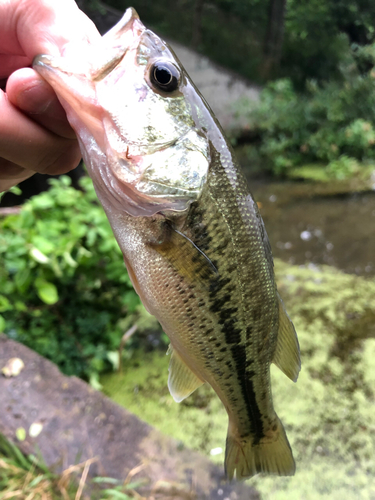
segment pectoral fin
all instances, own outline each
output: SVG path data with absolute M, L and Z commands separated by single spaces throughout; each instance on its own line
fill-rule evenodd
M 296 382 L 301 366 L 299 345 L 294 326 L 289 317 L 286 311 L 280 296 L 278 294 L 279 306 L 279 327 L 277 344 L 273 360 L 276 366 L 282 370 L 285 375 L 295 382 Z
M 219 275 L 215 266 L 204 252 L 188 237 L 168 224 L 166 224 L 164 237 L 162 242 L 158 243 L 150 243 L 150 246 L 170 262 L 180 275 L 192 282 L 202 285 L 207 288 L 211 279 Z
M 168 386 L 170 393 L 176 402 L 181 402 L 205 382 L 195 375 L 173 348 L 171 344 L 167 354 L 171 352 L 171 358 L 169 368 Z

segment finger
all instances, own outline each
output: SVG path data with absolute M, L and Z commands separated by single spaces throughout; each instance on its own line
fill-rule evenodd
M 10 76 L 7 83 L 6 90 L 10 102 L 21 110 L 26 113 L 36 122 L 55 134 L 70 139 L 75 139 L 75 133 L 68 123 L 65 112 L 57 98 L 55 93 L 50 85 L 38 75 L 35 71 L 30 68 L 24 68 L 17 71 Z
M 0 193 L 6 191 L 12 187 L 32 176 L 35 172 L 27 170 L 4 159 L 0 158 L 0 172 L 1 176 L 0 181 Z
M 80 154 L 77 141 L 57 136 L 51 132 L 43 128 L 22 113 L 10 103 L 5 93 L 0 90 L 0 157 L 24 168 L 35 172 L 57 174 L 67 172 L 79 164 L 80 158 Z
M 8 179 L 6 180 L 0 179 L 0 193 L 7 191 L 14 186 L 15 186 L 32 176 L 34 173 L 29 171 L 28 175 L 23 176 L 16 179 Z
M 22 167 L 2 158 L 0 158 L 0 168 L 1 178 L 4 179 L 14 179 L 22 177 L 25 173 L 25 169 Z
M 25 67 L 30 65 L 30 61 L 28 57 L 24 56 L 10 55 L 0 54 L 0 78 L 6 78 L 13 72 L 20 68 Z
M 31 64 L 32 60 L 37 54 L 44 53 L 58 56 L 62 47 L 68 42 L 74 42 L 95 40 L 100 36 L 94 25 L 84 13 L 79 10 L 74 0 L 55 1 L 49 0 L 19 0 L 11 2 L 0 2 L 0 13 L 1 53 L 6 54 L 23 55 L 28 57 L 28 64 Z

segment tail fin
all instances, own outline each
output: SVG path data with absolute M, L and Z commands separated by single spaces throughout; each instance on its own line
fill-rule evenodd
M 274 433 L 274 441 L 267 436 L 262 438 L 258 444 L 253 444 L 253 437 L 242 439 L 231 433 L 231 425 L 229 427 L 226 446 L 225 463 L 225 469 L 228 480 L 232 480 L 236 471 L 236 480 L 241 480 L 249 478 L 258 473 L 273 474 L 283 476 L 290 476 L 295 474 L 295 464 L 290 446 L 284 429 L 280 420 L 277 416 L 277 429 Z

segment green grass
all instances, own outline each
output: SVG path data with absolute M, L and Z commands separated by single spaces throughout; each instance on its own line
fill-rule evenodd
M 64 474 L 58 476 L 50 472 L 40 460 L 33 456 L 25 457 L 16 446 L 8 441 L 0 434 L 0 500 L 10 499 L 47 500 L 61 499 L 65 500 L 85 498 L 80 495 L 77 496 L 79 485 L 72 483 L 72 474 Z
M 144 500 L 135 490 L 141 483 L 130 481 L 137 470 L 130 472 L 127 479 L 123 482 L 113 478 L 104 478 L 98 477 L 88 481 L 87 478 L 90 466 L 95 459 L 91 459 L 79 464 L 71 466 L 59 475 L 52 473 L 42 461 L 34 456 L 24 456 L 16 446 L 0 434 L 0 500 L 129 500 L 135 498 L 139 500 Z M 104 485 L 104 489 L 99 488 Z

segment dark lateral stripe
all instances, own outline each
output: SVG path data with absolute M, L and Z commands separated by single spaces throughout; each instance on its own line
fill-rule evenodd
M 236 320 L 232 318 L 229 318 L 224 322 L 222 330 L 224 331 L 225 336 L 225 340 L 227 344 L 231 344 L 238 345 L 241 341 L 241 331 L 240 329 L 236 327 Z
M 246 350 L 244 346 L 238 345 L 232 345 L 230 348 L 235 364 L 236 371 L 247 413 L 250 424 L 250 432 L 254 438 L 254 445 L 259 443 L 260 439 L 264 437 L 264 431 L 261 413 L 257 404 L 253 381 L 247 374 L 245 370 L 246 362 Z

